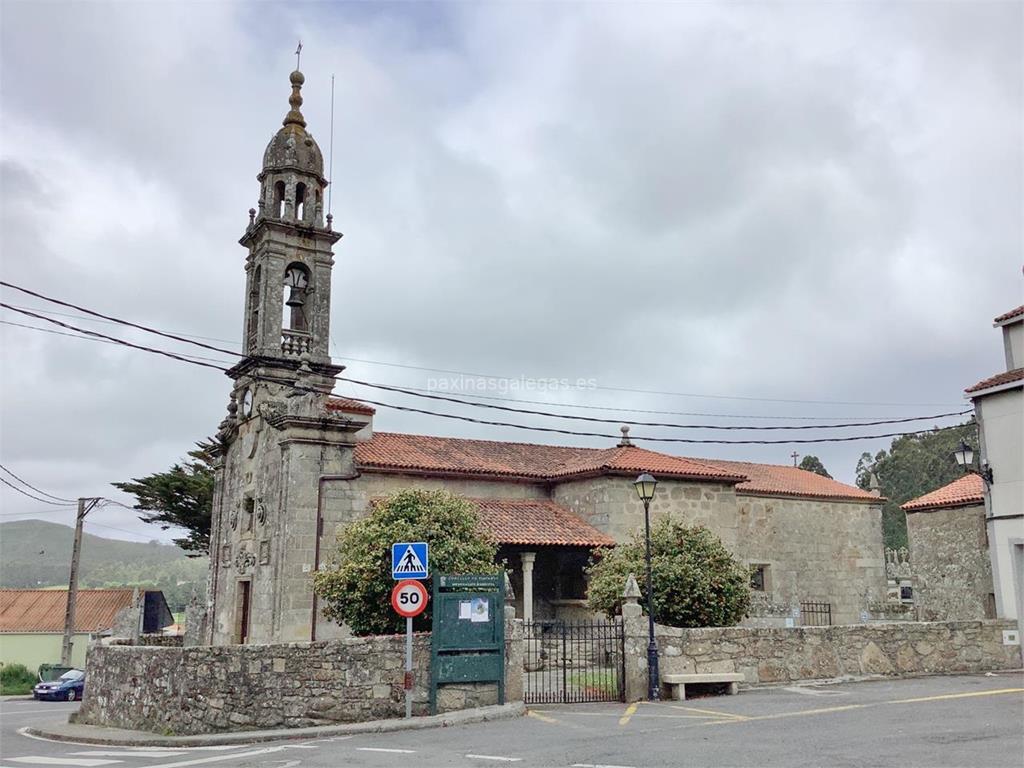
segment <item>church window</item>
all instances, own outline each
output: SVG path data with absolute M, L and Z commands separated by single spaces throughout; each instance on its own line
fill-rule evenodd
M 306 221 L 305 220 L 306 185 L 300 182 L 296 187 L 295 212 L 296 220 L 300 222 Z
M 284 284 L 288 289 L 285 301 L 286 315 L 288 319 L 287 329 L 294 331 L 308 332 L 308 324 L 306 312 L 307 293 L 309 285 L 309 273 L 305 266 L 294 262 L 285 270 Z
M 751 570 L 750 587 L 753 590 L 763 592 L 768 591 L 768 576 L 769 566 L 765 564 L 754 564 L 750 566 Z
M 277 181 L 274 187 L 275 192 L 274 203 L 274 210 L 275 214 L 278 219 L 283 218 L 284 212 L 286 187 L 284 181 Z

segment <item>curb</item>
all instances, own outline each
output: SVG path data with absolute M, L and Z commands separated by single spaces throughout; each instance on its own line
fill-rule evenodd
M 112 746 L 195 747 L 235 745 L 241 746 L 256 743 L 305 739 L 368 733 L 383 733 L 460 725 L 511 719 L 522 716 L 527 712 L 523 701 L 408 719 L 394 719 L 301 728 L 290 728 L 181 736 L 165 736 L 148 732 L 69 723 L 55 726 L 27 727 L 19 730 L 24 734 L 53 741 Z

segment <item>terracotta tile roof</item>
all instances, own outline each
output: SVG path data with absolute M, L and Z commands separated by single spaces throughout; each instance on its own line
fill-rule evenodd
M 372 416 L 376 412 L 374 408 L 357 400 L 341 397 L 333 396 L 328 399 L 326 406 L 327 410 L 363 414 Z
M 841 500 L 867 501 L 880 504 L 881 499 L 862 489 L 793 466 L 714 460 L 713 463 L 733 472 L 745 475 L 749 479 L 735 487 L 738 493 L 808 497 Z
M 978 475 L 971 472 L 962 477 L 938 489 L 903 504 L 900 508 L 906 511 L 913 511 L 982 504 L 984 497 L 984 484 L 982 478 Z
M 998 386 L 1024 380 L 1024 367 L 1010 370 L 993 376 L 983 380 L 965 390 L 966 393 L 972 393 Z
M 543 481 L 604 474 L 653 472 L 656 476 L 733 483 L 743 481 L 746 477 L 713 464 L 664 454 L 632 446 L 597 449 L 377 432 L 370 441 L 358 444 L 355 451 L 357 464 L 362 470 L 401 471 L 493 477 Z
M 1024 304 L 1018 307 L 998 316 L 999 317 L 994 318 L 993 323 L 997 325 L 1004 323 L 1009 320 L 1019 317 L 1024 317 Z
M 614 539 L 598 530 L 565 508 L 551 500 L 474 499 L 469 500 L 478 506 L 481 516 L 481 524 L 489 535 L 502 544 L 594 547 L 615 545 Z
M 42 590 L 0 589 L 0 633 L 37 632 L 63 632 L 68 590 Z M 109 630 L 113 626 L 117 612 L 132 605 L 133 589 L 80 589 L 77 594 L 75 614 L 75 632 L 95 632 Z

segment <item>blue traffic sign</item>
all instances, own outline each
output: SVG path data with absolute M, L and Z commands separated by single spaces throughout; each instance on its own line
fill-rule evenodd
M 392 544 L 392 577 L 399 580 L 404 579 L 427 579 L 429 573 L 428 550 L 428 544 L 424 542 L 406 542 Z

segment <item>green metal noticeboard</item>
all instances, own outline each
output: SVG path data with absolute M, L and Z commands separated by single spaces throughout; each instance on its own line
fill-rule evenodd
M 430 712 L 436 715 L 438 686 L 448 683 L 497 682 L 499 703 L 504 703 L 504 573 L 494 575 L 463 575 L 435 574 L 433 582 L 432 648 L 430 698 Z

